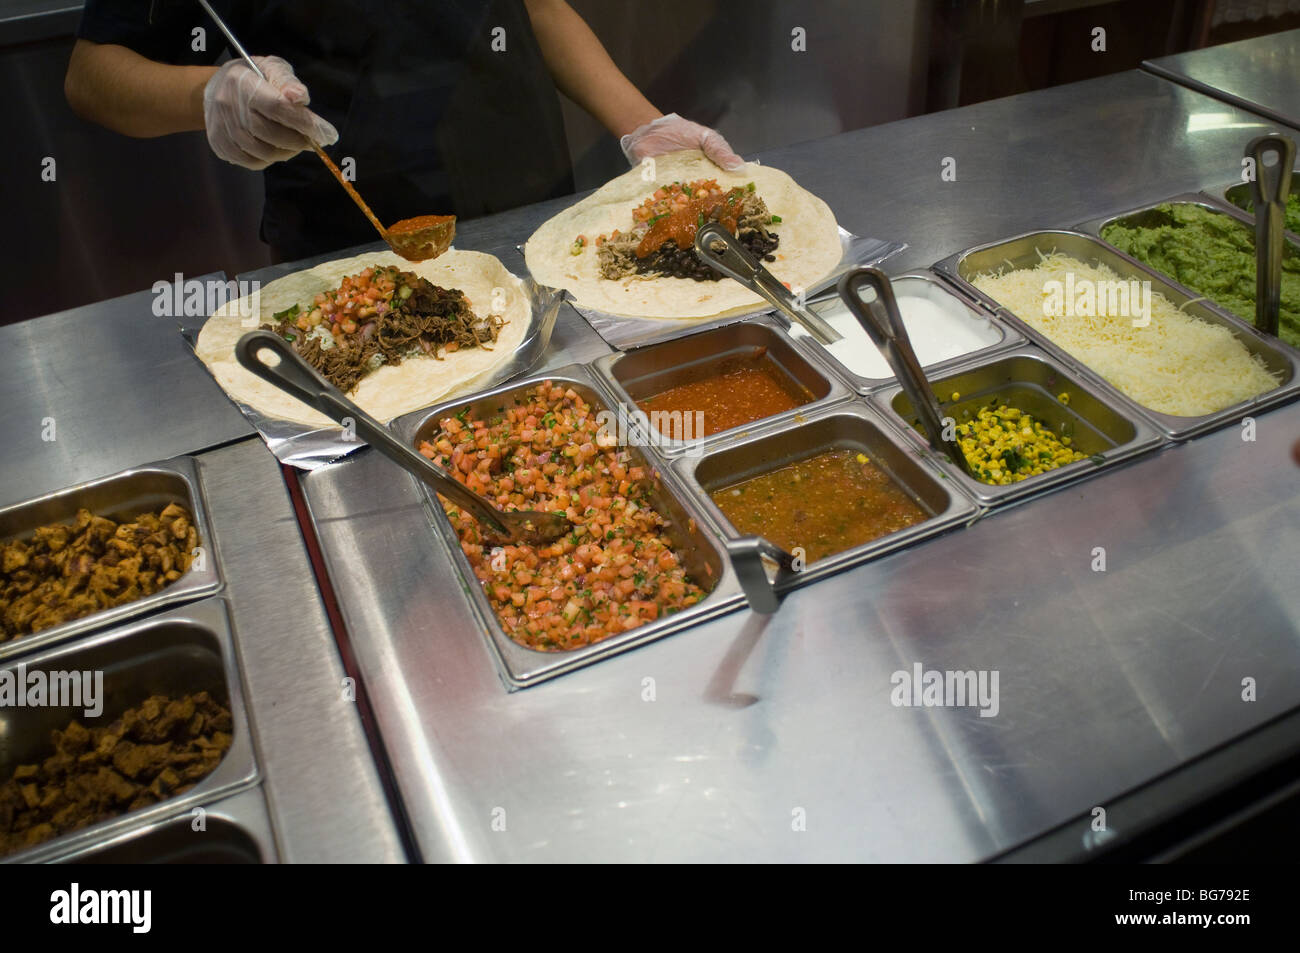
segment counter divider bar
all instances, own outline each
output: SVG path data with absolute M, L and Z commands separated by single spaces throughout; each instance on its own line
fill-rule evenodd
M 1300 121 L 1297 117 L 1289 117 L 1268 107 L 1213 86 L 1196 80 L 1163 67 L 1147 59 L 1140 64 L 1142 70 L 1161 79 L 1174 83 L 1232 106 L 1263 117 L 1281 125 L 1294 129 Z
M 389 754 L 384 746 L 368 691 L 359 669 L 333 585 L 326 568 L 319 540 L 312 525 L 306 501 L 299 481 L 300 470 L 281 463 L 281 469 L 312 571 L 345 672 L 353 679 L 360 721 L 389 807 L 392 813 L 402 848 L 409 862 L 418 862 L 421 857 L 403 801 L 398 790 Z

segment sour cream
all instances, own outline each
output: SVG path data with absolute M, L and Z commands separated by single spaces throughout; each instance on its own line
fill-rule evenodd
M 974 313 L 940 289 L 931 292 L 924 288 L 927 283 L 918 278 L 926 295 L 906 293 L 903 289 L 905 278 L 895 282 L 895 295 L 901 316 L 921 366 L 936 364 L 999 343 L 1003 335 L 990 321 Z M 837 300 L 816 311 L 842 335 L 841 340 L 827 347 L 829 354 L 858 377 L 879 379 L 893 378 L 893 372 L 882 354 L 852 314 Z M 935 294 L 949 298 L 936 300 Z

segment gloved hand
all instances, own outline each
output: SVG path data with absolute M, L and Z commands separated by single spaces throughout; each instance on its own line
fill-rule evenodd
M 241 58 L 229 61 L 209 80 L 204 89 L 204 114 L 207 138 L 215 154 L 226 161 L 249 169 L 260 170 L 275 162 L 288 159 L 311 147 L 312 141 L 323 146 L 338 141 L 338 131 L 328 122 L 308 109 L 309 95 L 305 86 L 296 77 L 290 64 L 278 56 L 253 57 L 267 78 L 264 82 Z
M 717 132 L 707 127 L 684 119 L 675 112 L 654 120 L 623 136 L 620 141 L 624 154 L 632 165 L 638 164 L 642 159 L 684 149 L 698 149 L 724 170 L 733 171 L 744 165 L 744 160 L 734 153 L 725 139 Z

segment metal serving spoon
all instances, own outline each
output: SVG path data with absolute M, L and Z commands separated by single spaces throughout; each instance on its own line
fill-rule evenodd
M 246 334 L 236 343 L 235 352 L 239 363 L 258 376 L 343 425 L 353 425 L 357 434 L 374 448 L 438 493 L 466 511 L 479 523 L 485 538 L 494 543 L 525 543 L 543 546 L 573 530 L 569 521 L 562 514 L 528 510 L 502 511 L 486 499 L 470 490 L 441 468 L 397 439 L 389 430 L 346 397 L 300 357 L 284 339 L 271 331 L 257 330 Z M 264 357 L 268 351 L 279 357 L 278 364 L 267 363 Z
M 941 408 L 921 368 L 900 313 L 888 277 L 877 268 L 859 267 L 848 272 L 839 279 L 837 286 L 839 295 L 887 360 L 919 416 L 926 435 L 932 448 L 947 455 L 962 472 L 973 476 L 964 453 L 954 438 L 945 438 Z
M 408 261 L 417 262 L 435 258 L 448 250 L 455 235 L 455 216 L 421 216 L 402 220 L 386 229 L 335 164 L 319 145 L 312 141 L 311 146 L 321 160 L 394 252 Z M 264 74 L 231 31 L 206 0 L 197 0 L 234 49 L 256 75 L 265 80 Z
M 707 223 L 697 230 L 694 245 L 698 257 L 720 273 L 737 281 L 764 298 L 793 322 L 801 325 L 823 344 L 828 345 L 841 340 L 841 335 L 826 321 L 799 303 L 795 296 L 767 269 L 721 223 Z
M 1255 237 L 1257 274 L 1255 328 L 1274 336 L 1278 336 L 1284 240 L 1283 236 L 1286 201 L 1290 191 L 1292 171 L 1295 158 L 1295 144 L 1288 138 L 1277 134 L 1254 138 L 1247 146 L 1246 156 L 1254 160 L 1254 174 L 1251 185 L 1255 219 Z M 1271 154 L 1276 163 L 1269 167 L 1264 160 Z

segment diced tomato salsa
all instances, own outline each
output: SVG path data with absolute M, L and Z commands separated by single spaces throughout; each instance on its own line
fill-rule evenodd
M 600 429 L 594 410 L 576 391 L 562 383 L 545 382 L 525 392 L 489 419 L 468 419 L 468 414 L 441 419 L 438 433 L 419 447 L 421 453 L 452 473 L 456 479 L 506 510 L 525 509 L 564 513 L 574 526 L 572 533 L 548 545 L 509 545 L 495 549 L 483 539 L 473 518 L 445 500 L 441 501 L 458 534 L 462 546 L 506 633 L 522 645 L 544 651 L 568 650 L 599 641 L 699 602 L 707 593 L 689 577 L 673 550 L 665 519 L 654 508 L 649 495 L 652 476 Z

